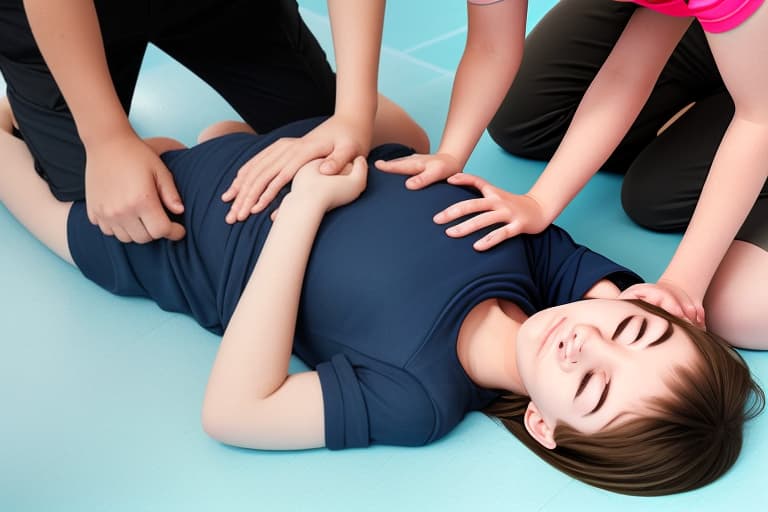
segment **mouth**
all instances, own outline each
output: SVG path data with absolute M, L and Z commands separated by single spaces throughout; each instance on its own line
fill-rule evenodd
M 554 337 L 554 334 L 557 330 L 560 325 L 566 320 L 562 317 L 553 322 L 553 323 L 546 331 L 538 348 L 536 353 L 536 357 L 539 357 L 543 350 L 545 346 L 551 345 Z

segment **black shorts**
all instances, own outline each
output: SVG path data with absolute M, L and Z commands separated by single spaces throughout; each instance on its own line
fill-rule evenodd
M 110 72 L 123 108 L 128 112 L 146 47 L 152 42 L 213 87 L 256 131 L 265 132 L 295 120 L 333 113 L 335 97 L 335 77 L 319 44 L 301 19 L 295 0 L 95 0 Z M 20 0 L 0 0 L 0 69 L 7 84 L 7 93 L 21 132 L 35 159 L 36 170 L 47 180 L 54 195 L 61 200 L 84 199 L 85 151 L 66 103 L 36 46 Z

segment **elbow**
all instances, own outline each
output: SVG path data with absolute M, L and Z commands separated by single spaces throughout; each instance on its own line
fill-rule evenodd
M 221 443 L 234 446 L 243 446 L 240 436 L 242 430 L 241 426 L 243 421 L 238 411 L 242 411 L 243 409 L 234 404 L 206 397 L 201 412 L 201 422 L 204 432 L 213 439 Z

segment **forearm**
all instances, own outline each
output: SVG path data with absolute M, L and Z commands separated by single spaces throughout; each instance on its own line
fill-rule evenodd
M 267 398 L 281 386 L 287 377 L 300 295 L 306 266 L 316 233 L 324 213 L 323 209 L 313 206 L 312 198 L 296 197 L 290 194 L 282 200 L 279 214 L 271 229 L 259 258 L 224 335 L 210 376 L 206 399 L 221 404 L 231 404 L 235 407 Z
M 44 0 L 24 0 L 24 5 L 36 42 L 64 97 L 74 117 L 80 136 L 86 145 L 92 140 L 105 138 L 116 132 L 130 129 L 130 125 L 113 86 L 107 63 L 96 10 L 92 0 L 73 0 L 52 2 Z
M 526 10 L 527 2 L 503 2 L 487 6 L 469 5 L 467 44 L 455 76 L 448 115 L 442 139 L 437 152 L 451 155 L 463 168 L 486 127 L 498 109 L 518 70 L 522 56 L 524 41 Z
M 668 17 L 640 8 L 633 16 L 613 50 L 587 90 L 578 108 L 563 140 L 539 179 L 529 193 L 542 207 L 551 223 L 607 160 L 626 134 L 646 102 L 666 62 L 690 23 L 689 19 Z
M 328 0 L 328 9 L 332 28 L 337 77 L 336 106 L 335 111 L 336 115 L 359 121 L 372 130 L 377 106 L 379 61 L 382 38 L 385 0 Z
M 762 123 L 741 119 L 737 115 L 727 130 L 716 155 L 692 219 L 679 246 L 662 277 L 679 285 L 695 300 L 702 300 L 712 278 L 735 236 L 755 202 L 766 180 L 766 163 L 768 159 L 768 122 Z

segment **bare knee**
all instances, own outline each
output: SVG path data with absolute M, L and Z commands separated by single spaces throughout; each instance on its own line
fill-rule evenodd
M 150 147 L 159 155 L 163 154 L 164 152 L 186 148 L 186 146 L 176 139 L 165 137 L 154 137 L 143 140 Z
M 768 291 L 764 285 L 768 280 L 768 252 L 753 244 L 737 240 L 732 245 L 717 271 L 708 289 L 704 302 L 708 329 L 718 334 L 737 347 L 752 349 L 768 349 L 768 318 L 765 313 L 768 302 Z
M 379 94 L 377 111 L 375 121 L 372 145 L 376 146 L 387 143 L 399 143 L 412 148 L 418 153 L 430 153 L 430 143 L 428 135 L 420 125 L 401 107 L 383 95 Z
M 198 136 L 197 141 L 199 144 L 221 136 L 233 133 L 247 133 L 256 134 L 257 132 L 250 127 L 247 123 L 241 121 L 225 120 L 213 124 L 202 130 Z

